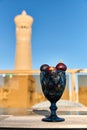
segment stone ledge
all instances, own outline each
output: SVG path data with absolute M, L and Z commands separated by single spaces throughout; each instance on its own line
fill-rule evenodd
M 11 116 L 10 114 L 10 116 L 2 120 L 0 120 L 0 128 L 9 128 L 7 127 L 12 128 L 87 128 L 87 115 L 59 115 L 59 117 L 61 117 L 65 118 L 65 121 L 63 122 L 43 122 L 42 119 L 43 118 L 45 117 L 41 115 L 37 115 L 33 116 L 35 115 L 31 116 L 33 115 L 29 116 Z

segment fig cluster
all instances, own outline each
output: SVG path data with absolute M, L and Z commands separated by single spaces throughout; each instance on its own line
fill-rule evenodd
M 63 63 L 62 62 L 58 63 L 55 67 L 51 66 L 50 66 L 47 64 L 45 64 L 41 65 L 40 70 L 41 71 L 47 71 L 49 73 L 51 71 L 55 71 L 59 70 L 66 71 L 67 70 L 67 66 Z

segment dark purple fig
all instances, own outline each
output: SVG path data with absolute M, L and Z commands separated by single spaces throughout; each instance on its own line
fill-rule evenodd
M 47 64 L 43 64 L 42 66 L 41 64 L 40 71 L 45 71 L 48 67 L 49 69 L 49 65 Z
M 51 66 L 50 65 L 47 69 L 47 71 L 51 71 L 57 69 L 55 67 Z
M 61 70 L 66 71 L 67 67 L 64 63 L 61 62 L 57 64 L 56 67 L 57 70 Z
M 54 73 L 58 70 L 54 67 L 53 66 L 49 66 L 47 69 L 47 73 L 49 74 L 53 72 Z

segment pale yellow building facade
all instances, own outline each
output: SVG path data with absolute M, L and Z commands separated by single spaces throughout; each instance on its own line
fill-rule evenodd
M 15 108 L 13 107 L 20 108 L 26 108 L 30 107 L 34 104 L 38 102 L 40 101 L 38 100 L 42 100 L 44 99 L 43 95 L 39 94 L 36 93 L 35 88 L 35 80 L 33 76 L 31 75 L 26 75 L 22 74 L 14 75 L 14 73 L 11 77 L 8 75 L 4 77 L 3 78 L 4 82 L 3 86 L 0 87 L 0 107 Z M 23 11 L 22 14 L 15 16 L 14 20 L 16 27 L 16 44 L 15 61 L 15 66 L 14 70 L 25 70 L 27 71 L 32 70 L 32 59 L 31 44 L 32 28 L 33 18 L 29 15 L 27 15 L 26 11 Z

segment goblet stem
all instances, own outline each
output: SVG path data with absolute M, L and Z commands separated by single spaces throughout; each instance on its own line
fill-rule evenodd
M 50 109 L 51 113 L 50 117 L 52 118 L 56 118 L 57 117 L 56 112 L 57 108 L 56 103 L 51 103 Z

